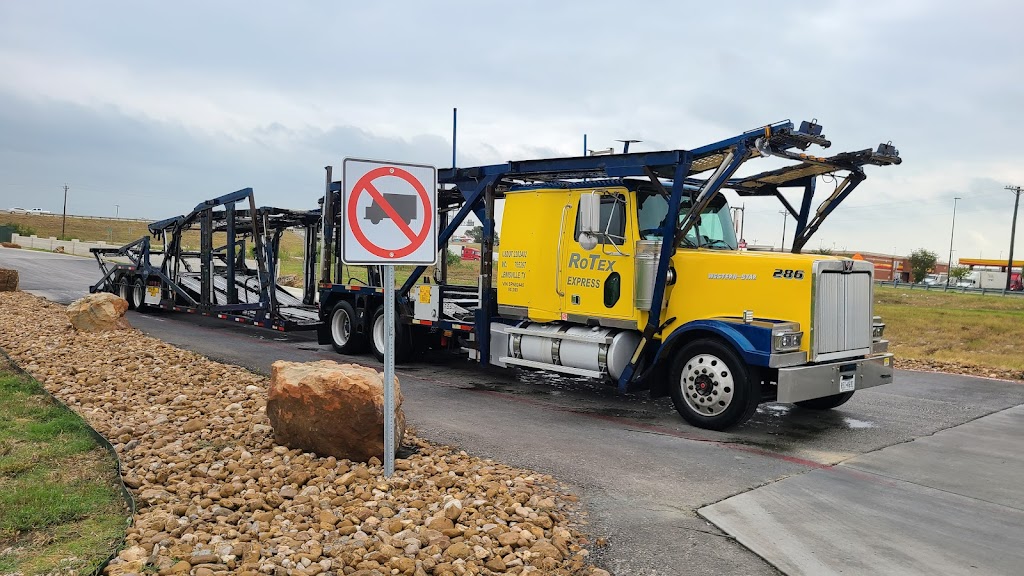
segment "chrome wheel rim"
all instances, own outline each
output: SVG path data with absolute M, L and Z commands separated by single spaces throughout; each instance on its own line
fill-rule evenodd
M 700 354 L 689 359 L 683 369 L 680 378 L 680 384 L 686 404 L 694 412 L 703 416 L 716 416 L 725 411 L 731 404 L 735 392 L 735 388 L 732 371 L 721 358 L 711 354 Z
M 331 324 L 332 337 L 335 344 L 339 347 L 345 346 L 349 341 L 351 334 L 351 319 L 346 310 L 340 308 L 334 311 Z

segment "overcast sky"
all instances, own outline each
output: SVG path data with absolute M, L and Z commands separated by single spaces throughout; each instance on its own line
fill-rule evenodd
M 891 140 L 905 161 L 901 167 L 867 167 L 868 178 L 808 245 L 904 254 L 923 246 L 947 257 L 954 197 L 958 195 L 954 257 L 1006 257 L 1014 197 L 1003 186 L 1024 183 L 1024 155 L 1016 135 L 1024 134 L 1024 45 L 1018 25 L 1024 21 L 1024 5 L 1007 1 L 902 0 L 798 3 L 552 2 L 521 0 L 514 2 L 69 2 L 0 0 L 0 209 L 15 206 L 61 211 L 64 182 L 69 184 L 68 213 L 131 216 L 157 219 L 188 211 L 199 201 L 251 185 L 260 204 L 312 209 L 323 185 L 323 166 L 354 156 L 450 165 L 452 109 L 459 107 L 459 165 L 580 154 L 584 132 L 592 149 L 618 145 L 614 139 L 641 138 L 636 150 L 696 147 L 779 119 L 818 119 L 834 146 L 827 152 L 864 149 Z M 774 199 L 747 200 L 746 238 L 751 242 L 779 245 L 783 218 Z M 832 185 L 818 184 L 821 197 Z

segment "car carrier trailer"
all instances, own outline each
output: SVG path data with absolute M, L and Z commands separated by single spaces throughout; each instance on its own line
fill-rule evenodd
M 703 428 L 722 429 L 745 422 L 761 402 L 790 402 L 809 409 L 829 409 L 845 403 L 857 390 L 891 382 L 894 370 L 880 319 L 873 315 L 873 268 L 869 263 L 836 257 L 799 254 L 812 235 L 866 177 L 864 167 L 900 164 L 901 159 L 892 144 L 825 157 L 805 153 L 811 146 L 830 147 L 816 122 L 802 122 L 799 129 L 786 120 L 694 149 L 531 160 L 439 171 L 439 211 L 441 255 L 458 226 L 472 213 L 483 223 L 478 280 L 474 286 L 449 283 L 443 257 L 432 278 L 419 266 L 397 291 L 396 359 L 401 362 L 430 347 L 459 352 L 484 365 L 544 370 L 608 381 L 622 391 L 648 389 L 656 396 L 669 395 L 686 421 Z M 333 181 L 328 167 L 322 219 L 323 253 L 319 274 L 320 342 L 350 355 L 369 347 L 379 359 L 384 355 L 383 290 L 371 267 L 366 284 L 345 280 L 340 259 L 341 183 Z M 796 222 L 789 254 L 739 251 L 723 189 L 745 196 L 776 197 Z M 747 176 L 736 175 L 745 163 L 769 156 L 785 162 L 784 167 Z M 498 261 L 494 261 L 495 202 L 505 201 Z M 834 186 L 812 211 L 818 177 L 830 177 Z M 795 190 L 801 199 L 794 206 L 782 192 Z
M 103 275 L 89 292 L 107 291 L 118 294 L 129 302 L 130 307 L 142 311 L 153 308 L 190 313 L 281 331 L 316 329 L 320 323 L 315 302 L 315 250 L 320 219 L 320 210 L 300 211 L 269 207 L 256 208 L 252 188 L 246 188 L 199 204 L 189 213 L 153 223 L 148 226 L 150 235 L 118 248 L 91 248 Z M 276 283 L 281 236 L 290 228 L 302 229 L 305 240 L 305 288 L 301 297 L 297 297 Z M 183 245 L 183 234 L 193 230 L 199 233 L 200 250 L 188 250 Z M 153 249 L 149 236 L 160 239 L 163 249 Z M 251 261 L 246 247 L 250 242 L 253 247 Z
M 693 149 L 530 160 L 438 171 L 438 245 L 445 256 L 449 239 L 471 213 L 483 224 L 477 283 L 468 286 L 449 282 L 445 257 L 428 277 L 425 266 L 417 267 L 397 291 L 396 361 L 402 362 L 427 349 L 447 350 L 489 366 L 537 369 L 606 381 L 622 392 L 647 389 L 655 396 L 670 396 L 680 416 L 696 426 L 719 430 L 745 422 L 761 402 L 785 402 L 811 409 L 831 409 L 844 403 L 858 390 L 892 382 L 893 366 L 881 319 L 873 315 L 873 265 L 840 257 L 799 254 L 829 215 L 866 179 L 865 167 L 902 163 L 892 144 L 824 157 L 806 153 L 812 147 L 830 147 L 818 123 L 784 121 Z M 150 235 L 162 240 L 163 250 L 152 250 L 148 236 L 121 248 L 92 249 L 104 275 L 90 290 L 119 292 L 134 306 L 191 312 L 278 330 L 317 329 L 319 342 L 348 355 L 370 349 L 380 359 L 384 354 L 384 292 L 379 269 L 370 265 L 358 280 L 341 261 L 342 187 L 328 166 L 320 209 L 303 211 L 256 207 L 249 188 L 199 204 L 190 214 L 150 224 Z M 723 189 L 744 197 L 775 197 L 796 221 L 789 254 L 739 251 Z M 275 282 L 280 235 L 293 226 L 305 230 L 304 287 L 301 299 L 292 296 Z M 739 168 L 769 156 L 785 166 L 740 177 Z M 198 252 L 182 249 L 182 233 L 198 228 L 201 244 Z M 504 202 L 501 246 L 495 246 L 497 201 Z M 813 209 L 818 181 L 825 176 L 833 186 Z M 247 239 L 255 246 L 255 267 L 245 259 Z M 408 208 L 398 215 L 407 223 L 423 216 Z M 366 218 L 383 217 L 371 207 Z

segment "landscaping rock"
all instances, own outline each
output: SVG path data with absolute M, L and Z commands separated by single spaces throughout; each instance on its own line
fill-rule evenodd
M 19 280 L 19 274 L 17 270 L 5 269 L 0 269 L 0 292 L 12 292 L 18 290 Z
M 111 561 L 106 574 L 244 574 L 249 576 L 288 575 L 465 575 L 516 574 L 586 576 L 607 573 L 594 570 L 578 527 L 584 518 L 573 497 L 549 476 L 476 457 L 405 434 L 403 445 L 408 454 L 392 477 L 384 477 L 380 459 L 370 458 L 367 464 L 278 445 L 267 427 L 267 378 L 238 367 L 221 364 L 129 329 L 93 333 L 70 330 L 63 308 L 22 292 L 0 293 L 0 348 L 114 444 L 139 507 L 127 534 L 123 555 Z M 203 424 L 195 432 L 183 432 L 189 421 Z
M 276 439 L 279 443 L 323 456 L 330 456 L 364 462 L 374 457 L 384 458 L 384 398 L 383 375 L 374 369 L 352 364 L 342 364 L 326 360 L 312 363 L 300 363 L 281 361 L 273 363 L 267 406 L 267 411 Z M 402 398 L 396 377 L 396 400 L 395 431 L 396 447 L 400 444 L 405 432 L 405 416 L 401 408 Z
M 67 316 L 72 325 L 79 330 L 89 332 L 98 332 L 110 330 L 127 329 L 131 327 L 124 315 L 128 308 L 128 301 L 109 293 L 95 293 L 84 297 L 72 303 L 66 310 Z

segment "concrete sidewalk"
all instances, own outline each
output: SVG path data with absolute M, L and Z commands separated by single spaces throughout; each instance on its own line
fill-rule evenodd
M 1024 452 L 1024 406 L 1018 406 L 924 437 L 853 458 L 835 467 L 800 474 L 700 509 L 699 513 L 785 573 L 793 575 L 910 574 L 1019 574 L 1024 572 Z

